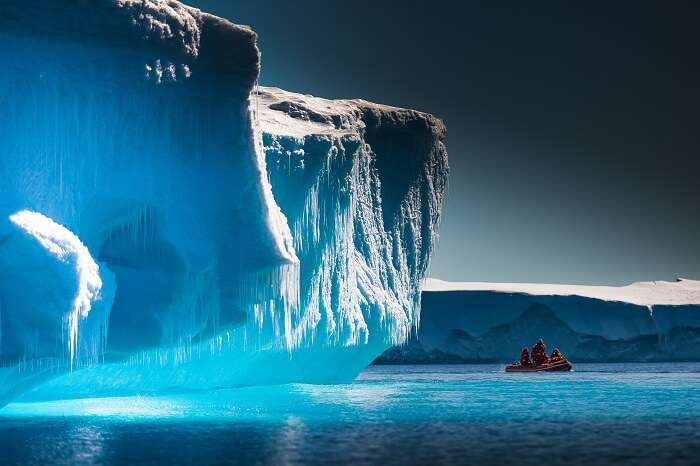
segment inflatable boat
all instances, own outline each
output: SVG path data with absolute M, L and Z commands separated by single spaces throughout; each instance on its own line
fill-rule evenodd
M 569 361 L 564 359 L 558 361 L 540 365 L 532 365 L 524 366 L 519 363 L 512 364 L 505 367 L 505 372 L 550 372 L 571 371 L 573 367 Z

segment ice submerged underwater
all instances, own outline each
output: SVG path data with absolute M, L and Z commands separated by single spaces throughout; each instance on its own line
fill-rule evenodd
M 256 86 L 261 61 L 254 31 L 170 0 L 109 0 L 69 2 L 9 0 L 0 3 L 0 34 L 6 51 L 0 87 L 0 403 L 180 392 L 259 384 L 349 382 L 387 347 L 404 342 L 419 323 L 420 288 L 434 244 L 448 172 L 443 123 L 431 115 L 357 100 L 333 101 Z

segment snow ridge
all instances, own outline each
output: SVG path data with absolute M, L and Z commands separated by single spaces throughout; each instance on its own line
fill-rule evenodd
M 199 52 L 201 37 L 201 28 L 202 20 L 198 10 L 186 6 L 179 2 L 170 0 L 117 0 L 116 5 L 120 8 L 124 8 L 132 18 L 132 22 L 146 33 L 146 39 L 155 38 L 162 41 L 175 40 L 187 54 L 197 58 Z
M 622 287 L 554 284 L 514 283 L 456 282 L 444 281 L 428 277 L 423 284 L 423 291 L 430 292 L 471 291 L 493 291 L 503 293 L 521 293 L 531 295 L 578 296 L 609 301 L 624 302 L 641 306 L 669 305 L 674 306 L 700 304 L 700 281 L 680 278 L 673 282 L 663 281 L 637 282 Z

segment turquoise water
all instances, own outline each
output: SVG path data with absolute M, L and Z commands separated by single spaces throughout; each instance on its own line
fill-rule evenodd
M 657 364 L 609 365 L 579 364 L 575 372 L 560 374 L 504 374 L 501 366 L 487 365 L 448 366 L 377 366 L 367 369 L 353 384 L 329 386 L 296 385 L 246 388 L 155 398 L 137 397 L 10 405 L 0 411 L 0 464 L 346 464 L 449 464 L 468 463 L 491 464 L 699 464 L 697 447 L 700 443 L 700 364 Z

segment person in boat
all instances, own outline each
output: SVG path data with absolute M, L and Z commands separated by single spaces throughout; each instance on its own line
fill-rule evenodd
M 549 363 L 554 363 L 559 362 L 564 360 L 563 356 L 558 349 L 555 348 L 552 353 L 549 359 Z
M 531 354 L 532 354 L 532 360 L 535 365 L 543 365 L 548 363 L 549 359 L 546 353 L 546 347 L 544 341 L 540 338 L 537 343 L 533 346 Z
M 531 366 L 532 364 L 530 357 L 529 351 L 527 347 L 524 347 L 521 352 L 520 359 L 520 365 L 526 367 Z

